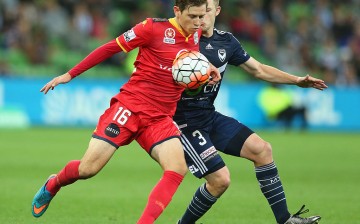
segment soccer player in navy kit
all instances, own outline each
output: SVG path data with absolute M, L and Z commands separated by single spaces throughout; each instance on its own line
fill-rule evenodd
M 174 118 L 182 132 L 181 139 L 184 146 L 186 160 L 190 171 L 198 178 L 205 178 L 206 182 L 197 189 L 185 213 L 177 223 L 184 224 L 192 224 L 204 215 L 216 201 L 226 190 L 230 183 L 230 176 L 229 171 L 224 162 L 218 153 L 220 151 L 226 154 L 248 159 L 254 163 L 256 176 L 262 192 L 267 199 L 277 222 L 281 224 L 307 224 L 316 223 L 320 220 L 320 216 L 313 216 L 305 218 L 298 216 L 305 212 L 302 207 L 299 212 L 292 215 L 288 210 L 284 190 L 275 164 L 273 160 L 271 145 L 262 139 L 248 127 L 233 118 L 225 116 L 215 111 L 214 102 L 220 88 L 221 82 L 216 84 L 204 86 L 195 91 L 185 90 L 179 103 Z M 211 63 L 217 67 L 223 76 L 228 64 L 240 67 L 257 78 L 266 81 L 274 83 L 291 84 L 306 88 L 310 87 L 321 90 L 328 88 L 323 81 L 310 76 L 298 77 L 269 66 L 260 63 L 250 56 L 242 47 L 238 40 L 230 33 L 214 29 L 215 18 L 220 12 L 219 0 L 208 0 L 207 13 L 203 22 L 203 33 L 200 39 L 200 51 L 208 58 Z

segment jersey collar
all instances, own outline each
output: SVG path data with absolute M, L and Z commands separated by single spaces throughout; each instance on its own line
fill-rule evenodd
M 189 34 L 187 37 L 185 34 L 183 30 L 180 25 L 176 22 L 175 18 L 170 18 L 169 21 L 186 39 L 189 39 L 190 38 L 192 34 Z

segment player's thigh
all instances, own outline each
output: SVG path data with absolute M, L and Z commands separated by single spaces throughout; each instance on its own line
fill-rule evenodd
M 158 145 L 167 140 L 174 138 L 179 138 L 180 134 L 180 131 L 177 126 L 173 121 L 171 117 L 165 116 L 153 118 L 151 114 L 145 113 L 144 112 L 140 118 L 142 121 L 142 126 L 139 130 L 137 137 L 136 135 L 136 140 L 140 145 L 144 149 L 150 154 L 152 154 L 152 150 Z
M 201 129 L 196 130 L 184 130 L 181 135 L 181 140 L 185 152 L 185 156 L 186 162 L 188 166 L 189 171 L 196 177 L 201 178 L 222 168 L 226 165 L 225 164 L 218 152 L 214 146 L 207 132 Z
M 107 163 L 111 158 L 115 152 L 117 148 L 105 141 L 94 138 L 93 137 L 90 141 L 89 146 L 87 150 L 81 160 L 79 168 L 79 172 L 80 176 L 85 177 L 93 176 L 94 175 L 100 171 Z
M 154 147 L 151 152 L 151 156 L 159 163 L 163 170 L 170 170 L 178 173 L 182 175 L 185 175 L 187 171 L 187 168 L 183 151 L 182 146 L 178 138 L 172 138 L 166 140 L 159 144 Z
M 214 120 L 210 135 L 212 141 L 215 147 L 220 151 L 226 154 L 235 156 L 240 157 L 240 152 L 249 136 L 255 132 L 249 128 L 235 119 L 221 114 L 222 113 L 217 113 Z
M 110 103 L 110 107 L 100 116 L 96 129 L 93 133 L 93 137 L 90 141 L 89 146 L 85 154 L 80 163 L 79 172 L 85 176 L 90 176 L 94 175 L 102 169 L 112 156 L 118 147 L 128 144 L 134 139 L 135 134 L 138 129 L 138 119 L 137 115 L 132 113 L 125 105 L 125 104 L 113 98 Z
M 141 146 L 144 149 L 161 165 L 164 170 L 172 170 L 182 174 L 185 174 L 187 170 L 183 151 L 182 146 L 179 140 L 180 131 L 173 121 L 171 117 L 167 116 L 158 117 L 155 119 L 148 113 L 143 113 L 142 119 L 142 123 L 146 124 L 139 130 L 139 134 L 136 138 L 137 141 Z

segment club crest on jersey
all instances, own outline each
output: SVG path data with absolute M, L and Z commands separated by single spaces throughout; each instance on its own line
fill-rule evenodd
M 126 42 L 128 42 L 137 37 L 136 36 L 136 35 L 134 31 L 133 30 L 133 29 L 130 30 L 124 33 L 124 38 Z
M 221 62 L 224 62 L 226 58 L 226 50 L 224 49 L 219 49 L 218 52 L 218 56 Z
M 171 28 L 167 28 L 165 31 L 164 36 L 165 36 L 163 42 L 169 44 L 175 44 L 175 30 Z
M 197 45 L 199 41 L 199 39 L 198 32 L 195 32 L 194 35 L 194 43 Z

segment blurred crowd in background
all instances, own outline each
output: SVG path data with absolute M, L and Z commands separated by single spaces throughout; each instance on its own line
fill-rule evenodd
M 261 61 L 297 75 L 304 75 L 308 73 L 323 79 L 329 84 L 345 86 L 360 85 L 360 0 L 354 0 L 250 0 L 219 0 L 223 12 L 218 16 L 216 27 L 234 34 L 240 41 L 248 53 Z M 17 76 L 38 77 L 59 75 L 67 71 L 98 46 L 116 37 L 147 17 L 173 17 L 173 0 L 16 0 L 0 0 L 0 75 L 5 76 Z M 129 75 L 131 70 L 133 59 L 131 55 L 119 54 L 87 72 L 90 76 L 103 77 L 125 77 Z M 244 74 L 239 74 L 238 70 L 230 71 L 229 78 L 235 81 L 248 82 L 255 81 Z

